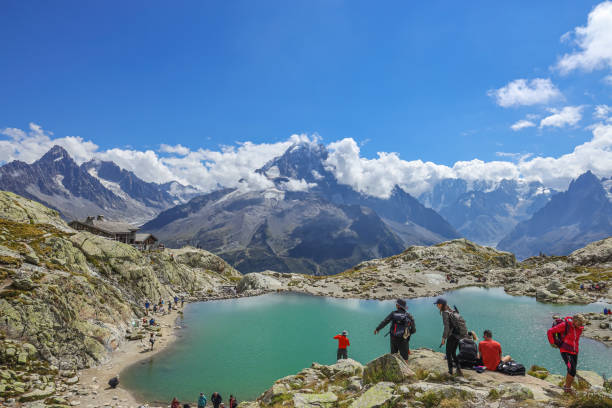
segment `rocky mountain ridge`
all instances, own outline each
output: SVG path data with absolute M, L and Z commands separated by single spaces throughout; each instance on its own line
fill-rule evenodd
M 130 221 L 136 224 L 140 224 L 152 218 L 162 210 L 186 201 L 199 193 L 195 189 L 183 186 L 176 182 L 167 183 L 162 185 L 143 181 L 133 173 L 120 168 L 115 163 L 91 160 L 79 166 L 61 146 L 55 146 L 38 160 L 31 164 L 18 161 L 13 161 L 0 167 L 0 188 L 40 202 L 59 211 L 65 219 L 82 219 L 88 216 L 101 214 L 117 219 Z
M 540 209 L 529 219 L 518 224 L 498 245 L 500 249 L 512 251 L 521 259 L 543 253 L 552 255 L 559 254 L 567 254 L 589 243 L 612 235 L 612 201 L 609 194 L 605 187 L 606 180 L 599 180 L 592 172 L 587 172 L 571 182 L 567 191 L 554 195 L 548 203 Z

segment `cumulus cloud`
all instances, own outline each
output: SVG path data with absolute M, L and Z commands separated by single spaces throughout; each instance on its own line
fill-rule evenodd
M 549 103 L 554 100 L 562 98 L 561 92 L 552 82 L 549 78 L 536 78 L 531 80 L 521 79 L 517 79 L 498 89 L 490 90 L 487 94 L 495 99 L 496 103 L 501 107 L 526 106 Z
M 596 6 L 588 15 L 587 25 L 576 27 L 573 31 L 563 36 L 562 40 L 566 41 L 571 38 L 578 49 L 574 52 L 563 55 L 558 61 L 556 66 L 562 74 L 566 74 L 577 69 L 588 71 L 605 68 L 612 68 L 612 2 L 606 1 Z
M 566 106 L 560 110 L 553 108 L 548 109 L 552 114 L 548 116 L 543 118 L 540 122 L 540 128 L 547 127 L 556 127 L 561 128 L 567 126 L 572 126 L 576 124 L 581 120 L 582 116 L 582 106 Z
M 506 179 L 542 182 L 548 188 L 565 189 L 570 180 L 589 170 L 602 177 L 612 175 L 612 124 L 608 122 L 598 122 L 590 128 L 593 133 L 592 139 L 578 146 L 571 152 L 560 157 L 532 157 L 528 154 L 519 154 L 498 152 L 499 160 L 487 162 L 479 159 L 457 162 L 450 166 L 416 160 L 409 161 L 401 159 L 397 152 L 379 152 L 375 158 L 362 158 L 359 144 L 352 137 L 333 142 L 328 145 L 329 155 L 325 165 L 335 176 L 339 182 L 348 185 L 365 194 L 380 197 L 388 197 L 396 185 L 415 196 L 430 191 L 437 182 L 447 178 L 461 178 L 471 183 L 478 181 L 497 182 Z M 268 178 L 255 172 L 268 161 L 282 154 L 295 143 L 317 143 L 320 139 L 301 135 L 294 135 L 284 141 L 267 144 L 258 144 L 246 142 L 213 150 L 206 149 L 165 151 L 165 157 L 152 150 L 119 149 L 100 150 L 93 142 L 77 137 L 66 137 L 54 138 L 52 133 L 44 130 L 39 125 L 31 124 L 28 130 L 10 128 L 0 130 L 5 139 L 0 141 L 0 160 L 7 161 L 18 159 L 28 162 L 36 160 L 55 144 L 61 144 L 80 163 L 89 159 L 111 160 L 147 181 L 164 182 L 174 180 L 196 187 L 202 191 L 210 191 L 221 186 L 254 189 L 261 189 L 274 186 Z M 288 191 L 306 191 L 314 186 L 303 180 L 290 180 L 281 187 Z
M 180 144 L 174 145 L 161 144 L 160 148 L 160 152 L 167 153 L 172 153 L 177 154 L 183 156 L 189 154 L 190 150 L 189 148 L 185 147 Z
M 594 110 L 593 115 L 594 119 L 604 120 L 608 119 L 608 118 L 612 112 L 612 107 L 611 107 L 607 105 L 603 104 L 601 105 L 597 105 Z
M 530 127 L 535 127 L 536 125 L 535 123 L 529 120 L 519 120 L 511 126 L 512 131 L 517 131 Z

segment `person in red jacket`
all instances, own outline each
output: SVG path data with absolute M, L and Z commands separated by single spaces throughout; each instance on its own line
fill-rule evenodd
M 577 362 L 579 350 L 579 340 L 586 322 L 584 315 L 577 314 L 572 317 L 566 317 L 563 322 L 549 329 L 547 333 L 548 340 L 552 347 L 560 349 L 561 356 L 567 367 L 567 372 L 564 389 L 567 394 L 572 392 L 571 387 L 575 377 L 577 368 Z M 561 346 L 555 344 L 554 334 L 558 333 L 564 335 Z
M 347 353 L 347 347 L 351 345 L 350 344 L 349 340 L 347 337 L 347 331 L 345 330 L 340 334 L 333 337 L 333 339 L 339 340 L 338 341 L 337 360 L 343 359 L 347 359 L 348 358 Z

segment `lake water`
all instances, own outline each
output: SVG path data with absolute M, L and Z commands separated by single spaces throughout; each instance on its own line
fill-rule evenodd
M 373 334 L 374 327 L 394 308 L 394 301 L 351 300 L 326 298 L 295 294 L 272 294 L 257 297 L 190 304 L 186 307 L 178 340 L 170 347 L 159 354 L 126 369 L 121 375 L 122 384 L 146 401 L 169 401 L 176 395 L 180 401 L 195 401 L 200 391 L 209 397 L 214 390 L 220 392 L 226 402 L 231 393 L 240 401 L 254 399 L 277 379 L 298 372 L 315 361 L 324 364 L 335 363 L 337 341 L 331 338 L 343 329 L 349 331 L 349 357 L 365 363 L 389 351 L 389 337 Z M 533 298 L 508 296 L 502 289 L 464 288 L 445 295 L 451 305 L 457 305 L 471 330 L 481 336 L 484 329 L 491 329 L 495 339 L 501 343 L 504 354 L 509 354 L 528 368 L 533 364 L 541 365 L 556 373 L 565 373 L 558 351 L 548 345 L 546 333 L 552 322 L 551 315 L 557 313 L 567 315 L 578 312 L 600 311 L 604 306 L 596 304 L 581 306 L 568 305 L 560 306 L 537 303 Z M 408 308 L 415 318 L 417 331 L 411 341 L 411 348 L 426 347 L 438 350 L 442 331 L 441 318 L 430 297 L 408 300 Z M 612 349 L 584 337 L 581 341 L 579 367 L 612 377 Z

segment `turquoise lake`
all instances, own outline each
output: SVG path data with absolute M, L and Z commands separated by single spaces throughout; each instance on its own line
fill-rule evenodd
M 178 340 L 161 353 L 127 368 L 121 375 L 122 384 L 144 400 L 168 402 L 175 396 L 181 401 L 195 401 L 201 391 L 208 397 L 217 390 L 226 402 L 232 393 L 241 401 L 254 399 L 269 387 L 276 379 L 296 373 L 314 361 L 324 364 L 335 363 L 337 341 L 331 338 L 343 329 L 349 331 L 349 357 L 365 363 L 389 351 L 389 338 L 382 333 L 373 336 L 374 327 L 394 308 L 394 301 L 383 301 L 334 299 L 295 294 L 272 294 L 257 297 L 190 304 L 186 307 Z M 504 354 L 508 354 L 528 368 L 533 364 L 541 365 L 556 373 L 565 373 L 559 352 L 548 345 L 546 331 L 552 324 L 551 316 L 556 313 L 567 315 L 578 312 L 601 311 L 604 305 L 550 305 L 538 303 L 533 298 L 508 296 L 502 289 L 465 288 L 445 294 L 450 305 L 456 305 L 466 320 L 469 329 L 481 336 L 484 329 L 491 329 L 495 339 L 501 343 Z M 433 298 L 408 299 L 408 308 L 415 318 L 417 331 L 411 341 L 411 348 L 426 347 L 438 350 L 442 331 L 441 317 L 433 304 Z M 580 350 L 579 369 L 595 371 L 608 377 L 612 376 L 612 348 L 583 337 Z

